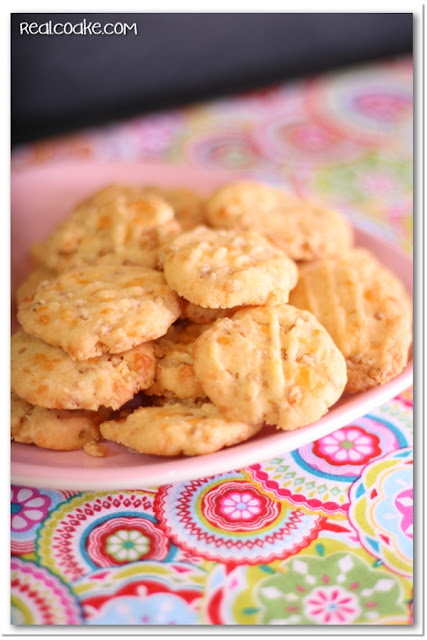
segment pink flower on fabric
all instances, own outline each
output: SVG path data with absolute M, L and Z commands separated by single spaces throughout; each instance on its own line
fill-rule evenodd
M 304 148 L 307 150 L 318 151 L 333 145 L 338 140 L 338 135 L 327 129 L 327 128 L 311 122 L 299 122 L 293 125 L 289 125 L 285 128 L 288 129 L 290 141 L 298 147 Z
M 403 532 L 409 538 L 413 539 L 413 488 L 401 491 L 396 497 L 395 500 L 395 504 L 397 509 L 401 513 L 402 517 L 400 525 Z
M 349 464 L 358 465 L 366 464 L 371 459 L 381 453 L 378 437 L 357 426 L 349 426 L 341 429 L 316 441 L 313 446 L 313 452 L 317 455 L 327 460 L 330 464 L 337 465 L 345 465 Z
M 220 511 L 229 518 L 235 521 L 238 520 L 249 520 L 255 515 L 259 514 L 261 510 L 261 500 L 249 492 L 233 492 L 222 499 L 220 505 Z
M 340 587 L 325 587 L 316 589 L 305 601 L 306 610 L 307 616 L 314 620 L 319 624 L 349 624 L 359 616 L 360 610 L 357 598 L 352 594 L 340 589 Z
M 37 489 L 22 487 L 12 487 L 11 494 L 11 525 L 12 531 L 21 532 L 29 530 L 37 523 L 45 519 L 48 513 L 48 507 L 51 501 L 49 497 L 39 493 Z
M 355 106 L 365 115 L 375 120 L 383 122 L 397 122 L 403 119 L 408 113 L 412 106 L 412 102 L 407 96 L 393 95 L 386 93 L 369 93 L 359 96 L 354 99 Z

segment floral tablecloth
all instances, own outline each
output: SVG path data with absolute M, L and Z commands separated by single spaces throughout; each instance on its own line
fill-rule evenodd
M 412 430 L 412 392 L 411 388 L 382 406 L 333 433 L 299 449 L 249 467 L 211 477 L 154 488 L 138 487 L 134 491 L 76 492 L 13 486 L 11 499 L 12 617 L 13 625 L 198 625 L 202 624 L 291 625 L 412 624 L 412 541 L 413 537 Z M 412 61 L 406 57 L 269 87 L 261 90 L 133 119 L 17 148 L 12 153 L 12 168 L 75 160 L 155 160 L 223 170 L 286 186 L 295 192 L 340 208 L 357 224 L 398 244 L 409 253 L 412 246 Z

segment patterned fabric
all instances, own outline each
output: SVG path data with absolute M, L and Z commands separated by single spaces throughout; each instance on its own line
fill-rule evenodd
M 12 599 L 12 625 L 64 624 L 69 625 L 261 625 L 412 625 L 412 554 L 413 530 L 412 435 L 412 388 L 382 406 L 329 435 L 296 450 L 233 472 L 152 489 L 140 488 L 130 491 L 76 493 L 13 486 L 11 495 Z M 297 193 L 340 208 L 357 224 L 392 241 L 409 253 L 412 246 L 412 60 L 398 59 L 144 117 L 14 149 L 12 161 L 13 168 L 74 160 L 157 160 L 223 170 L 285 185 Z

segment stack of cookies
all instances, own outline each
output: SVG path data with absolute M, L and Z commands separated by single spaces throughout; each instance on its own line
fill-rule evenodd
M 223 186 L 206 199 L 189 190 L 147 186 L 110 185 L 79 204 L 42 244 L 32 247 L 32 257 L 38 266 L 17 291 L 18 319 L 22 327 L 12 338 L 12 440 L 58 450 L 83 449 L 91 455 L 101 456 L 109 453 L 104 441 L 114 441 L 141 453 L 167 456 L 205 454 L 245 441 L 269 424 L 288 431 L 316 422 L 346 392 L 360 392 L 392 379 L 406 366 L 411 339 L 411 303 L 401 283 L 367 251 L 353 247 L 352 229 L 344 217 L 335 211 L 286 194 L 282 190 L 254 182 L 234 182 Z

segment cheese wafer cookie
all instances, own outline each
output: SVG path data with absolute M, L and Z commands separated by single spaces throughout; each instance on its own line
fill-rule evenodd
M 182 234 L 173 241 L 164 246 L 160 254 L 166 281 L 181 297 L 199 306 L 220 309 L 229 308 L 241 305 L 274 304 L 287 301 L 291 289 L 295 286 L 297 278 L 297 269 L 295 263 L 258 233 L 252 231 L 214 230 L 201 226 L 193 230 Z
M 286 207 L 295 197 L 278 188 L 259 182 L 241 180 L 243 181 L 232 181 L 221 186 L 207 199 L 205 209 L 207 223 L 216 228 L 252 228 L 254 219 L 258 216 L 263 223 L 267 222 L 266 218 L 271 211 Z
M 191 189 L 185 188 L 172 188 L 162 187 L 155 185 L 148 185 L 144 187 L 144 193 L 151 195 L 157 195 L 169 203 L 174 211 L 175 216 L 183 231 L 189 230 L 201 224 L 206 224 L 204 212 L 205 199 L 202 195 Z
M 60 347 L 77 360 L 84 360 L 107 353 L 120 353 L 165 334 L 170 325 L 178 318 L 181 312 L 180 300 L 165 282 L 163 275 L 158 271 L 142 267 L 102 265 L 98 267 L 90 266 L 65 272 L 54 279 L 40 285 L 32 295 L 18 306 L 18 319 L 25 331 L 40 338 L 51 345 Z
M 227 420 L 212 403 L 197 403 L 186 401 L 168 402 L 162 406 L 144 407 L 138 409 L 123 419 L 114 420 L 103 422 L 100 428 L 102 435 L 107 439 L 124 445 L 138 452 L 152 455 L 169 456 L 185 455 L 189 456 L 207 454 L 238 443 L 245 441 L 260 430 L 261 425 L 249 425 L 241 422 Z
M 193 399 L 206 396 L 203 391 L 195 375 L 193 364 L 193 347 L 195 339 L 203 332 L 208 325 L 199 324 L 186 326 L 179 329 L 174 326 L 174 331 L 170 331 L 164 336 L 154 342 L 157 358 L 155 374 L 153 384 L 144 391 L 148 395 L 162 396 L 168 398 Z
M 353 245 L 353 234 L 351 225 L 339 212 L 304 199 L 300 199 L 284 193 L 277 189 L 256 183 L 234 182 L 219 189 L 206 203 L 206 218 L 209 225 L 216 228 L 229 228 L 252 229 L 261 233 L 275 245 L 286 252 L 288 256 L 297 261 L 310 261 L 314 259 L 341 254 Z
M 99 427 L 101 422 L 107 420 L 111 413 L 104 409 L 99 411 L 90 411 L 78 410 L 74 411 L 46 409 L 31 404 L 12 392 L 11 401 L 11 439 L 16 442 L 35 445 L 42 448 L 64 451 L 84 449 L 91 455 L 99 456 L 105 454 L 107 450 L 103 450 L 98 442 L 102 438 Z
M 346 391 L 351 393 L 363 391 L 384 383 L 398 375 L 407 363 L 412 337 L 411 325 L 412 321 L 411 302 L 403 286 L 396 276 L 386 268 L 367 250 L 356 249 L 339 258 L 315 261 L 301 269 L 299 282 L 290 299 L 293 305 L 312 312 L 325 327 L 346 358 L 348 379 Z
M 52 233 L 45 242 L 34 246 L 32 250 L 33 259 L 53 270 L 62 271 L 87 264 L 139 265 L 152 268 L 156 268 L 159 246 L 182 229 L 175 218 L 172 207 L 163 199 L 155 195 L 147 195 L 141 188 L 113 185 L 100 191 L 77 206 L 72 212 Z
M 44 266 L 40 266 L 31 272 L 28 276 L 19 286 L 16 292 L 15 297 L 17 304 L 33 294 L 37 288 L 41 283 L 56 277 L 57 272 Z
M 314 422 L 327 412 L 328 408 L 338 400 L 342 393 L 346 382 L 346 368 L 344 358 L 329 335 L 313 315 L 289 305 L 284 304 L 276 306 L 254 307 L 238 311 L 230 318 L 219 319 L 196 340 L 194 346 L 194 371 L 205 393 L 223 414 L 229 419 L 237 419 L 254 424 L 265 422 L 286 430 L 291 430 Z
M 62 348 L 52 346 L 20 329 L 11 339 L 11 385 L 13 390 L 30 403 L 46 408 L 65 409 L 71 410 L 78 409 L 96 410 L 101 406 L 118 409 L 127 402 L 139 391 L 151 385 L 154 377 L 156 363 L 153 342 L 143 343 L 123 353 L 117 354 L 108 354 L 82 361 L 73 360 Z

